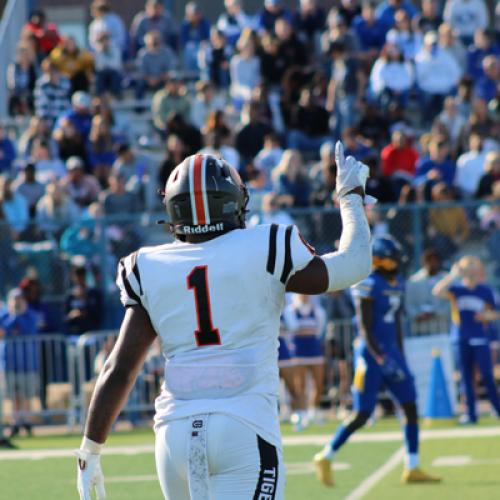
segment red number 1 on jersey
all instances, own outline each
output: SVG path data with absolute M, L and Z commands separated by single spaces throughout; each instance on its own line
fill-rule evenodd
M 213 327 L 207 275 L 208 271 L 208 266 L 195 266 L 187 277 L 187 288 L 194 290 L 198 329 L 194 332 L 197 346 L 221 345 L 219 330 Z

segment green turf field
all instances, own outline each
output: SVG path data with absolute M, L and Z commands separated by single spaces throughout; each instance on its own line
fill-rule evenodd
M 291 500 L 345 498 L 362 498 L 382 500 L 444 499 L 500 499 L 500 427 L 497 421 L 485 419 L 478 427 L 440 427 L 426 431 L 422 446 L 423 467 L 444 478 L 441 485 L 401 485 L 399 481 L 402 465 L 393 459 L 394 466 L 374 482 L 370 480 L 401 448 L 397 421 L 388 418 L 363 431 L 338 454 L 335 476 L 337 487 L 328 490 L 316 482 L 310 461 L 313 454 L 320 449 L 319 443 L 327 440 L 335 425 L 314 426 L 299 434 L 293 433 L 287 425 L 283 427 L 287 472 L 286 498 Z M 0 499 L 31 500 L 63 500 L 76 498 L 75 482 L 76 468 L 74 459 L 67 452 L 79 444 L 80 436 L 64 435 L 65 436 L 22 438 L 16 440 L 19 452 L 0 452 Z M 162 498 L 156 478 L 153 453 L 143 446 L 153 446 L 153 433 L 149 430 L 117 433 L 110 437 L 106 448 L 114 447 L 113 454 L 102 458 L 109 499 L 145 500 Z M 48 456 L 47 450 L 64 456 Z

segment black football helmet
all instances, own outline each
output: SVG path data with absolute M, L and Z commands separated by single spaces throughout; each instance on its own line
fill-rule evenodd
M 164 199 L 172 232 L 180 239 L 184 239 L 186 235 L 195 234 L 221 234 L 234 229 L 245 227 L 245 217 L 249 198 L 247 190 L 236 169 L 224 160 L 208 154 L 197 154 L 188 157 L 172 171 L 167 181 L 164 194 Z

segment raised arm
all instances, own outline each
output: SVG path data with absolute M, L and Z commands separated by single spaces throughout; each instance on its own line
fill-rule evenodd
M 287 283 L 287 291 L 310 294 L 314 294 L 345 289 L 367 277 L 370 272 L 372 260 L 369 226 L 366 217 L 363 204 L 365 183 L 368 176 L 368 167 L 357 161 L 351 156 L 345 159 L 343 146 L 341 142 L 337 142 L 336 147 L 337 181 L 336 189 L 339 200 L 343 228 L 338 251 L 313 258 L 307 267 L 293 275 Z
M 433 295 L 439 298 L 444 299 L 450 299 L 449 289 L 453 282 L 459 278 L 459 270 L 458 263 L 455 263 L 452 267 L 451 271 L 435 284 L 432 291 Z

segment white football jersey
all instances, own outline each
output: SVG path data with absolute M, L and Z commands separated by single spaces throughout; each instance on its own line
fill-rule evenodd
M 142 248 L 120 261 L 117 280 L 124 306 L 140 304 L 145 308 L 160 339 L 165 362 L 165 381 L 156 403 L 155 427 L 167 421 L 203 413 L 226 413 L 250 426 L 264 439 L 280 447 L 279 423 L 277 415 L 279 382 L 277 360 L 280 313 L 283 307 L 286 283 L 293 274 L 307 266 L 314 254 L 303 240 L 295 226 L 283 226 L 274 224 L 234 230 L 208 241 L 197 243 L 176 242 L 159 246 Z

